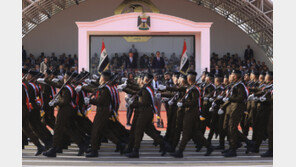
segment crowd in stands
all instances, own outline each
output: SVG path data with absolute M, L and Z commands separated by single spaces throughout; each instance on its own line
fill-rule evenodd
M 151 53 L 149 57 L 147 54 L 139 55 L 137 50 L 132 44 L 132 47 L 127 54 L 123 53 L 121 56 L 117 52 L 111 57 L 110 55 L 109 60 L 110 65 L 109 67 L 112 71 L 123 72 L 123 73 L 148 70 L 148 68 L 152 72 L 156 72 L 163 73 L 166 71 L 178 71 L 180 63 L 180 58 L 181 56 L 174 53 L 170 56 L 166 56 L 164 52 L 157 51 L 156 53 Z M 242 55 L 241 57 L 237 54 L 233 54 L 227 53 L 224 55 L 219 55 L 215 53 L 212 53 L 210 61 L 210 70 L 214 73 L 219 70 L 223 71 L 224 75 L 230 73 L 233 69 L 237 69 L 243 72 L 243 73 L 251 70 L 255 70 L 259 72 L 263 72 L 269 70 L 265 62 L 255 61 L 253 50 L 248 45 L 243 57 Z M 50 56 L 46 56 L 43 52 L 39 55 L 27 54 L 25 49 L 23 47 L 22 60 L 22 64 L 24 68 L 30 69 L 34 69 L 38 71 L 42 72 L 47 69 L 54 70 L 59 70 L 62 75 L 68 70 L 73 71 L 78 71 L 78 59 L 76 54 L 72 55 L 71 54 L 67 55 L 65 53 L 57 56 L 52 52 Z M 99 64 L 99 54 L 95 54 L 91 59 L 91 64 L 92 72 L 96 71 Z M 189 69 L 195 69 L 195 61 L 194 56 L 189 56 Z

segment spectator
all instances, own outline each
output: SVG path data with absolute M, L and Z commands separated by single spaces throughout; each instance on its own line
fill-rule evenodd
M 40 72 L 44 74 L 46 72 L 48 65 L 48 58 L 45 57 L 44 60 L 40 65 Z
M 126 61 L 126 68 L 131 69 L 136 69 L 137 67 L 137 63 L 133 56 L 133 53 L 131 52 L 129 52 L 129 56 L 127 60 Z
M 246 51 L 245 49 L 244 58 L 245 60 L 249 60 L 253 58 L 253 51 L 250 47 L 250 45 L 248 45 Z
M 165 67 L 165 63 L 163 58 L 161 56 L 160 58 L 160 53 L 158 50 L 156 53 L 156 58 L 155 56 L 152 62 L 152 68 L 155 69 L 163 69 Z
M 65 74 L 65 70 L 63 65 L 60 65 L 59 68 L 59 73 L 60 75 L 64 75 Z
M 140 68 L 144 69 L 142 68 L 148 68 L 149 66 L 149 58 L 146 54 L 142 54 L 144 55 L 140 57 Z
M 22 61 L 24 62 L 27 58 L 27 54 L 25 48 L 24 50 L 24 46 L 22 46 Z

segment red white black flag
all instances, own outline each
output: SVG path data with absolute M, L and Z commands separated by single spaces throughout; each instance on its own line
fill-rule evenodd
M 100 62 L 98 68 L 98 72 L 100 73 L 108 69 L 109 64 L 109 60 L 106 50 L 105 45 L 103 40 L 102 42 L 102 46 L 100 58 Z
M 189 67 L 189 60 L 187 54 L 187 50 L 186 41 L 184 40 L 183 50 L 182 52 L 180 64 L 180 71 L 181 73 L 185 73 L 186 74 Z

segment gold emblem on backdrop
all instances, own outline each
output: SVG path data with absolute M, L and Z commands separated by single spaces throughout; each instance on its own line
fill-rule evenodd
M 149 0 L 125 0 L 114 10 L 114 14 L 120 14 L 134 12 L 141 12 L 139 13 L 147 12 L 156 13 L 160 13 L 159 9 Z
M 138 20 L 137 25 L 140 31 L 141 30 L 149 30 L 149 29 L 151 25 L 150 20 L 150 16 L 149 16 L 144 13 L 142 14 L 139 16 L 138 15 Z
M 128 42 L 146 42 L 150 40 L 151 38 L 151 36 L 124 36 L 123 38 Z

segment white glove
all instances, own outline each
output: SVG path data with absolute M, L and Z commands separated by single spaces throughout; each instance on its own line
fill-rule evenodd
M 213 112 L 214 110 L 213 106 L 212 108 L 211 106 L 209 109 L 209 112 Z
M 182 107 L 183 105 L 183 103 L 182 102 L 178 102 L 177 105 L 178 107 Z
M 133 100 L 131 99 L 129 100 L 128 101 L 128 105 L 131 105 L 133 102 Z
M 55 100 L 51 100 L 49 103 L 49 107 L 50 105 L 51 107 L 55 105 L 55 103 L 59 100 L 56 99 Z
M 83 86 L 88 86 L 88 84 L 87 83 L 83 83 L 82 87 Z
M 230 99 L 226 97 L 222 99 L 224 100 L 223 101 L 225 102 L 229 100 Z
M 218 100 L 223 99 L 223 96 L 219 95 L 217 97 Z
M 169 102 L 168 100 L 168 105 L 173 105 L 173 101 L 171 99 Z
M 225 112 L 221 109 L 219 109 L 218 112 L 219 115 L 221 115 Z
M 249 102 L 250 101 L 254 100 L 254 94 L 251 94 L 248 98 Z
M 58 78 L 54 78 L 53 77 L 52 82 L 56 83 L 60 80 Z
M 92 83 L 91 82 L 91 80 L 89 79 L 85 79 L 85 82 L 88 84 Z
M 64 80 L 63 79 L 63 76 L 61 75 L 59 75 L 57 76 L 60 81 Z
M 92 79 L 93 77 L 96 81 L 99 77 L 97 75 L 93 74 Z
M 81 91 L 82 87 L 81 85 L 78 85 L 75 89 L 76 92 L 79 93 Z
M 117 89 L 120 93 L 121 92 L 124 90 L 122 88 L 118 86 Z
M 213 102 L 215 100 L 213 98 L 209 98 L 209 102 Z
M 260 99 L 258 97 L 254 97 L 253 99 L 254 101 L 258 101 Z
M 216 105 L 217 104 L 213 102 L 212 105 L 212 107 L 215 107 Z
M 42 78 L 38 78 L 37 81 L 39 83 L 44 83 L 45 84 L 44 80 L 46 79 Z
M 129 79 L 124 77 L 120 80 L 123 82 L 125 82 Z
M 88 105 L 90 101 L 90 98 L 89 97 L 85 97 L 84 100 L 85 104 Z
M 266 97 L 261 97 L 258 99 L 262 102 L 266 101 Z
M 161 97 L 161 93 L 156 93 L 155 97 L 158 99 L 162 98 Z
M 166 88 L 167 87 L 163 85 L 159 85 L 158 88 L 160 90 L 165 90 Z
M 162 98 L 164 102 L 165 101 L 169 101 L 169 98 Z
M 203 99 L 204 101 L 208 101 L 209 98 L 208 97 L 204 97 Z

